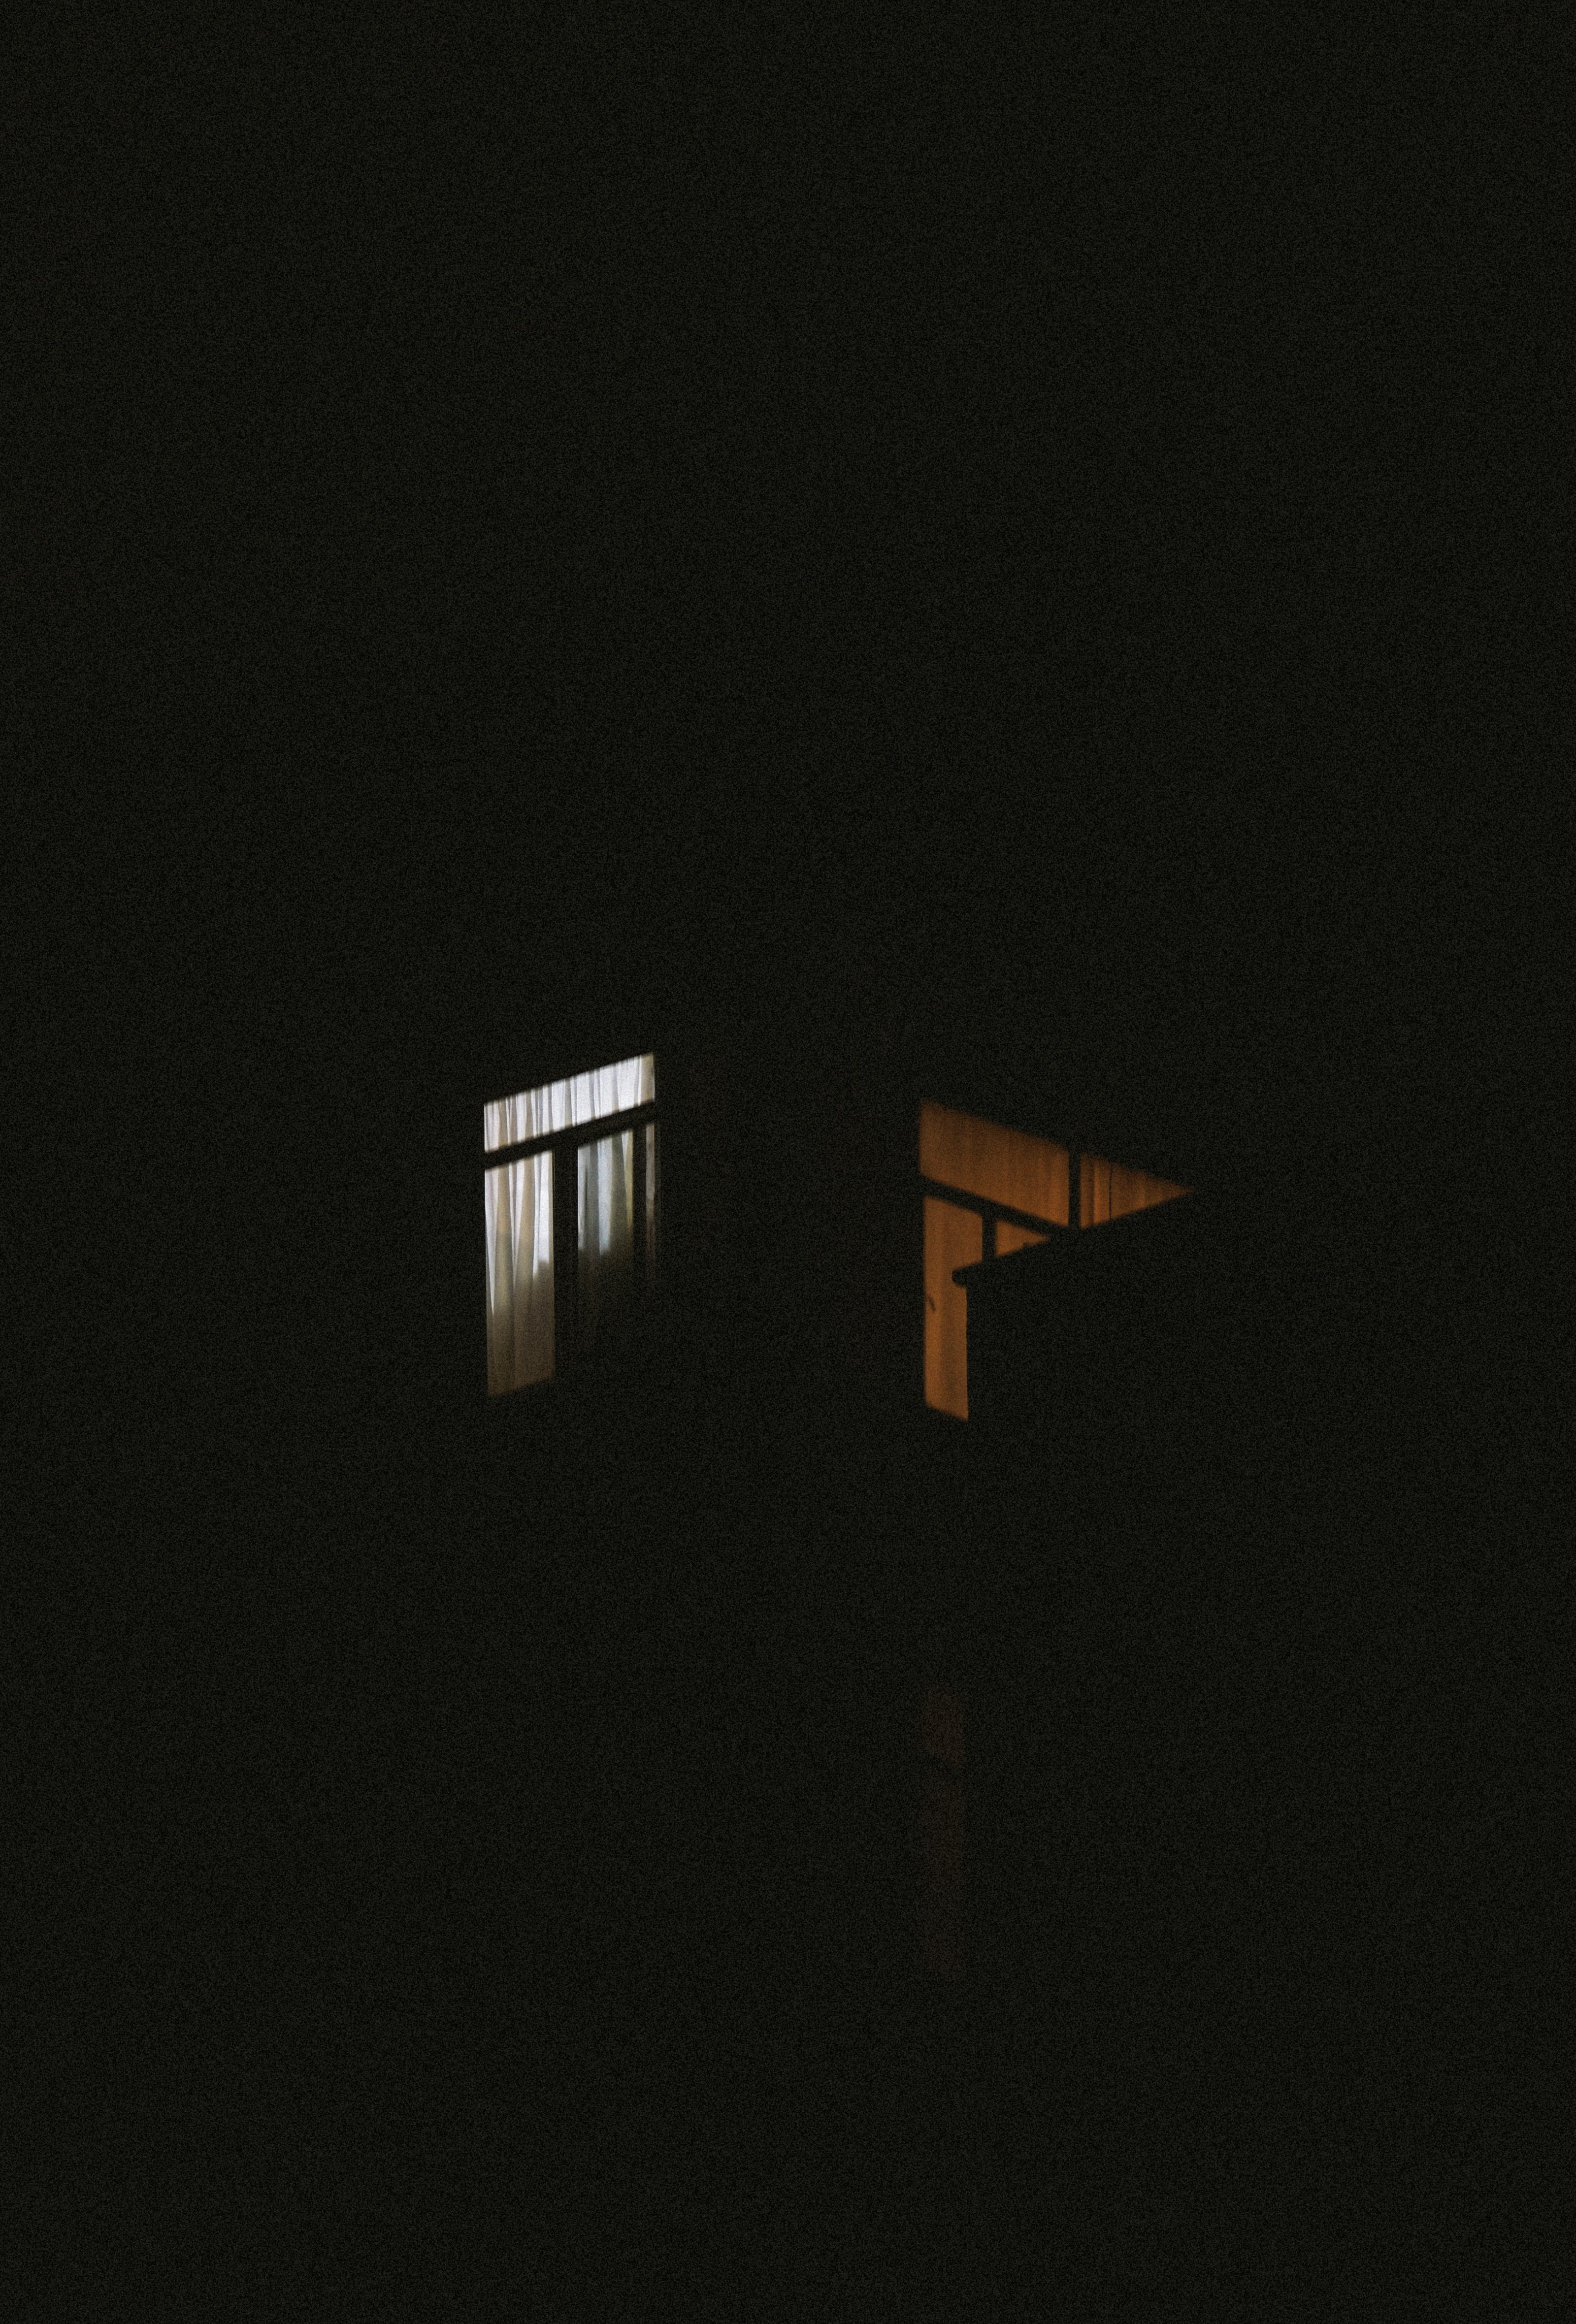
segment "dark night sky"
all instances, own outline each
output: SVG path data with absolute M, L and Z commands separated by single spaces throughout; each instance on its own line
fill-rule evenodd
M 61 47 L 23 149 L 34 162 L 12 297 L 23 363 L 20 438 L 42 577 L 12 602 L 79 724 L 45 791 L 66 844 L 18 854 L 23 1043 L 57 1076 L 78 991 L 102 1073 L 68 1071 L 42 1141 L 52 1156 L 115 1121 L 145 1190 L 184 1173 L 199 1211 L 217 1158 L 327 1139 L 337 1153 L 455 1060 L 569 929 L 662 959 L 680 990 L 760 996 L 836 924 L 867 927 L 908 991 L 913 961 L 1159 1088 L 1212 1145 L 1389 1153 L 1388 1185 L 1451 1167 L 1480 1186 L 1462 1121 L 1538 1114 L 1558 1006 L 1534 935 L 1558 850 L 1536 801 L 1551 754 L 1561 499 L 1542 449 L 1556 376 L 1538 263 L 1553 63 L 1531 17 L 1484 61 L 1437 23 L 1356 51 L 1311 22 L 1247 32 L 1212 12 L 924 33 L 910 16 L 663 27 L 632 11 L 521 20 L 503 44 L 462 21 L 421 42 L 309 30 L 222 48 L 190 27 L 122 54 Z M 181 1202 L 158 1200 L 125 1259 L 168 1302 L 192 1237 Z M 71 926 L 63 982 L 27 928 Z
M 17 1056 L 47 1087 L 23 1139 L 58 1185 L 108 1140 L 122 1161 L 114 1203 L 46 1240 L 38 1305 L 87 1258 L 94 1326 L 66 1334 L 60 1379 L 88 1405 L 107 1343 L 156 1350 L 134 1394 L 206 1396 L 227 1362 L 227 1275 L 246 1269 L 283 1350 L 299 1283 L 332 1277 L 366 1140 L 419 1099 L 434 1125 L 543 972 L 596 983 L 598 960 L 642 960 L 698 1009 L 764 1021 L 840 934 L 922 1014 L 930 987 L 978 998 L 1025 1048 L 1092 1056 L 1186 1119 L 1206 1151 L 1329 1152 L 1389 1219 L 1475 1220 L 1443 1273 L 1493 1277 L 1561 1176 L 1552 1072 L 1568 1019 L 1550 941 L 1562 825 L 1541 804 L 1567 722 L 1555 676 L 1566 501 L 1546 443 L 1560 383 L 1542 259 L 1556 61 L 1530 14 L 1483 60 L 1460 29 L 1391 30 L 1361 53 L 1311 21 L 1251 32 L 1212 12 L 924 32 L 910 14 L 671 28 L 634 11 L 522 18 L 502 43 L 462 19 L 421 41 L 297 28 L 231 45 L 172 22 L 155 43 L 59 42 L 17 147 L 28 164 L 8 294 L 20 357 L 12 615 L 40 685 L 14 697 L 43 816 L 10 859 Z
M 1440 780 L 1469 721 L 1488 741 L 1529 709 L 1505 646 L 1535 609 L 1513 604 L 1540 510 L 1534 451 L 1549 356 L 1542 316 L 1506 263 L 1539 206 L 1537 140 L 1510 158 L 1506 124 L 1536 106 L 1540 61 L 1530 27 L 1469 82 L 1447 35 L 1358 56 L 1307 27 L 1255 40 L 1198 11 L 1173 25 L 992 26 L 946 50 L 905 21 L 663 32 L 631 10 L 600 24 L 533 19 L 496 54 L 476 31 L 339 51 L 327 34 L 223 55 L 191 39 L 109 62 L 42 143 L 19 311 L 37 317 L 30 418 L 95 706 L 120 721 L 125 824 L 150 921 L 247 1020 L 264 989 L 323 1000 L 307 954 L 356 948 L 379 988 L 513 941 L 517 862 L 573 917 L 590 884 L 725 927 L 807 923 L 839 894 L 955 920 L 1024 954 L 1073 920 L 1138 991 L 1191 981 L 1201 1003 L 1305 1015 L 1305 981 L 1329 980 L 1338 1019 L 1395 965 L 1395 879 L 1453 838 Z

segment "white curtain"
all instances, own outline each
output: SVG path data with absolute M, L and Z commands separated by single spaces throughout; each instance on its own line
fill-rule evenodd
M 554 1334 L 552 1153 L 542 1153 L 484 1172 L 487 1285 L 488 1394 L 502 1394 L 552 1377 L 554 1368 Z
M 654 1100 L 654 1056 L 647 1053 L 487 1104 L 484 1110 L 484 1149 L 488 1152 L 568 1128 L 579 1127 Z
M 633 1284 L 634 1231 L 634 1132 L 626 1130 L 577 1148 L 579 1315 L 579 1335 L 588 1344 L 595 1341 L 615 1308 L 624 1300 Z

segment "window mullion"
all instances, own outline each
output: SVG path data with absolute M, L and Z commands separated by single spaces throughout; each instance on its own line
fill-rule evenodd
M 584 1142 L 654 1120 L 657 1115 L 656 1102 L 649 1102 L 641 1108 L 543 1134 L 534 1139 L 484 1151 L 483 1163 L 486 1168 L 496 1167 L 557 1147 L 559 1141 L 569 1136 Z

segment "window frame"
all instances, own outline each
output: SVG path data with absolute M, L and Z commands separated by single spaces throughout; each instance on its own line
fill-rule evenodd
M 660 1194 L 661 1160 L 660 1100 L 654 1096 L 639 1105 L 490 1149 L 483 1143 L 483 1175 L 546 1153 L 552 1154 L 553 1370 L 543 1379 L 506 1389 L 486 1391 L 491 1406 L 545 1389 L 582 1369 L 593 1351 L 580 1346 L 578 1151 L 627 1131 L 652 1131 L 650 1144 L 657 1184 L 654 1191 L 648 1181 L 648 1139 L 643 1133 L 633 1136 L 633 1305 L 638 1310 L 648 1307 L 656 1296 L 662 1237 Z M 653 1057 L 653 1087 L 660 1088 L 657 1052 L 650 1050 L 633 1053 Z M 570 1073 L 532 1086 L 545 1087 L 578 1077 Z
M 983 1259 L 996 1257 L 996 1226 L 999 1220 L 1043 1237 L 1065 1231 L 1065 1222 L 1050 1221 L 922 1175 L 919 1181 L 922 1196 L 946 1202 L 954 1207 L 974 1213 L 982 1218 Z
M 978 1264 L 992 1262 L 998 1257 L 998 1223 L 1008 1222 L 1042 1244 L 1060 1232 L 1087 1232 L 1123 1217 L 1191 1195 L 1193 1187 L 1151 1170 L 1118 1164 L 1070 1139 L 1064 1142 L 1043 1132 L 1023 1130 L 990 1117 L 964 1115 L 969 1120 L 1066 1151 L 1068 1169 L 1068 1211 L 1065 1222 L 1048 1219 L 920 1172 L 921 1218 L 927 1220 L 926 1204 L 934 1202 L 980 1218 L 981 1249 Z M 1119 1170 L 1125 1182 L 1135 1176 L 1165 1190 L 1113 1214 L 1111 1208 L 1113 1174 Z M 930 1325 L 927 1314 L 922 1342 L 922 1371 L 925 1408 L 967 1423 L 966 1365 L 963 1411 L 932 1402 L 930 1393 Z M 922 1227 L 927 1308 L 935 1306 L 929 1294 L 929 1223 Z M 922 1100 L 920 1111 L 922 1152 L 925 1107 L 930 1105 L 958 1113 L 963 1110 L 943 1106 L 941 1101 Z M 1104 1217 L 1100 1216 L 1103 1173 Z
M 1002 1222 L 1019 1227 L 1042 1240 L 1068 1231 L 1064 1223 L 1046 1219 L 936 1179 L 920 1173 L 921 1216 L 924 1220 L 926 1200 L 932 1200 L 978 1217 L 981 1222 L 981 1262 L 994 1259 L 997 1255 L 997 1224 Z M 921 1392 L 924 1409 L 967 1425 L 967 1412 L 931 1402 L 929 1366 L 929 1318 L 925 1318 L 921 1336 Z M 1070 1148 L 1070 1206 L 1079 1200 L 1078 1154 Z

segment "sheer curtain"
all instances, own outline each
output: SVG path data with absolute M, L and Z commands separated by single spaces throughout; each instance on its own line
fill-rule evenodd
M 593 1345 L 634 1286 L 634 1131 L 626 1130 L 578 1148 L 579 1329 L 583 1343 Z
M 484 1172 L 487 1282 L 488 1394 L 500 1394 L 551 1378 L 554 1369 L 554 1309 L 552 1224 L 552 1155 L 547 1151 Z
M 654 1056 L 647 1053 L 486 1104 L 484 1111 L 484 1147 L 488 1151 L 589 1123 L 654 1100 Z
M 655 1101 L 655 1056 L 645 1053 L 485 1104 L 485 1153 L 538 1139 L 562 1139 L 555 1148 L 484 1169 L 489 1394 L 500 1394 L 550 1379 L 555 1371 L 553 1150 L 576 1176 L 578 1267 L 571 1253 L 563 1253 L 578 1298 L 578 1337 L 588 1345 L 598 1339 L 634 1287 L 635 1153 L 633 1129 L 576 1145 L 570 1133 Z M 654 1122 L 639 1128 L 645 1143 L 645 1247 L 648 1275 L 655 1266 L 657 1143 Z

